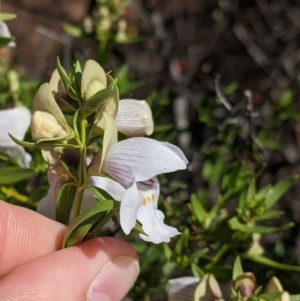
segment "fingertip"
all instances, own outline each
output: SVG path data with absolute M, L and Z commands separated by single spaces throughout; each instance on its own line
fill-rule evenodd
M 136 253 L 132 247 L 127 242 L 114 238 L 107 237 L 89 240 L 73 247 L 67 248 L 35 259 L 19 267 L 14 270 L 0 281 L 0 285 L 3 289 L 0 292 L 0 300 L 40 300 L 40 296 L 46 296 L 48 301 L 72 300 L 81 301 L 107 300 L 114 301 L 120 301 L 128 292 L 137 278 L 139 271 L 139 266 Z M 18 290 L 13 289 L 18 282 Z M 27 290 L 28 286 L 32 289 Z

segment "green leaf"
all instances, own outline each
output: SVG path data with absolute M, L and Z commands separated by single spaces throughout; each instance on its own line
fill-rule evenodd
M 82 113 L 82 118 L 86 118 L 93 113 L 101 109 L 105 106 L 106 102 L 105 100 L 109 98 L 117 87 L 117 79 L 116 79 L 105 89 L 101 90 L 95 94 L 88 100 L 83 104 Z
M 63 23 L 62 26 L 63 30 L 67 33 L 73 37 L 76 37 L 77 38 L 82 36 L 83 32 L 81 28 L 77 26 L 72 25 L 68 23 Z
M 252 227 L 247 224 L 241 222 L 239 218 L 235 216 L 228 221 L 228 224 L 231 229 L 236 231 L 237 230 L 242 232 L 251 234 L 252 233 L 269 234 L 282 232 L 294 227 L 294 223 L 290 222 L 280 227 L 276 227 L 258 226 L 252 226 Z
M 37 147 L 35 148 L 41 147 L 35 144 L 37 143 L 28 142 L 20 140 L 15 137 L 9 133 L 8 134 L 13 141 L 17 144 L 24 147 L 32 148 Z
M 76 193 L 77 189 L 76 185 L 73 183 L 67 183 L 63 185 L 62 185 L 58 191 L 56 198 L 56 220 L 64 224 L 68 224 L 70 216 L 70 213 L 72 208 Z
M 239 256 L 237 256 L 234 262 L 233 268 L 233 272 L 232 279 L 233 280 L 235 281 L 238 277 L 244 273 L 241 263 L 241 260 Z
M 58 105 L 64 113 L 73 114 L 76 110 L 76 108 L 71 103 L 60 96 L 55 92 L 53 92 L 54 96 L 55 99 Z M 75 105 L 75 102 L 74 103 Z
M 300 294 L 296 294 L 298 295 L 290 295 L 290 301 L 299 301 L 300 299 Z
M 261 255 L 251 255 L 243 254 L 242 257 L 260 264 L 274 268 L 290 271 L 300 272 L 300 266 L 296 266 L 279 263 L 271 259 Z
M 6 21 L 11 20 L 17 17 L 17 15 L 12 13 L 0 13 L 0 20 L 2 21 Z
M 285 194 L 286 192 L 290 187 L 292 185 L 298 180 L 298 176 L 297 175 L 293 175 L 281 181 L 269 189 L 267 193 L 266 192 L 265 201 L 266 207 L 269 208 L 273 206 L 281 197 L 281 196 Z
M 272 184 L 269 184 L 259 190 L 256 194 L 255 197 L 255 199 L 260 200 L 260 199 L 264 199 L 268 193 L 271 188 L 272 188 Z
M 280 298 L 279 300 L 280 296 L 284 293 L 282 292 L 273 292 L 271 293 L 263 294 L 259 296 L 259 300 L 269 301 L 280 300 Z
M 113 198 L 105 191 L 98 187 L 94 186 L 87 186 L 87 190 L 88 189 L 97 197 L 99 201 L 104 202 L 102 201 L 113 200 Z
M 128 66 L 126 65 L 122 65 L 118 70 L 115 77 L 117 78 L 119 83 L 118 85 L 120 96 L 129 95 L 129 93 L 143 85 L 143 82 L 141 81 L 135 81 L 130 79 L 128 75 Z
M 0 185 L 5 185 L 14 183 L 22 181 L 32 177 L 36 174 L 36 170 L 29 168 L 24 168 L 16 166 L 12 167 L 1 168 L 0 171 Z
M 190 255 L 189 256 L 190 260 L 193 261 L 198 260 L 202 257 L 208 253 L 209 249 L 210 248 L 205 248 L 198 250 L 193 253 Z
M 200 201 L 194 193 L 193 195 L 192 193 L 190 202 L 189 207 L 191 211 L 201 225 L 204 223 L 207 215 L 207 212 L 202 205 Z
M 251 179 L 251 180 L 248 186 L 245 187 L 242 191 L 239 199 L 238 208 L 241 209 L 245 206 L 247 202 L 249 202 L 253 200 L 255 195 L 255 179 Z
M 253 220 L 258 221 L 273 219 L 277 219 L 283 215 L 283 212 L 279 211 L 275 211 L 276 210 L 272 211 L 267 211 L 262 215 L 253 217 Z
M 15 40 L 15 38 L 13 37 L 6 37 L 0 36 L 0 47 L 5 47 L 11 42 Z
M 78 96 L 76 94 L 76 92 L 72 86 L 72 82 L 68 75 L 67 74 L 65 70 L 62 66 L 61 67 L 60 61 L 58 56 L 56 62 L 57 69 L 62 81 L 64 87 L 67 92 L 71 98 L 75 99 L 76 101 L 78 98 Z
M 282 108 L 286 108 L 290 106 L 292 104 L 294 95 L 293 96 L 293 91 L 290 89 L 286 89 L 281 96 L 279 100 L 279 104 L 280 104 Z
M 199 278 L 199 282 L 205 274 L 205 273 L 200 267 L 193 263 L 191 265 L 191 269 L 194 277 Z
M 221 188 L 222 191 L 225 191 L 229 189 L 233 189 L 236 185 L 237 179 L 240 172 L 241 172 L 243 163 L 239 162 L 239 163 L 234 164 L 231 168 L 230 172 L 223 177 Z
M 179 237 L 176 243 L 174 250 L 175 255 L 180 255 L 185 254 L 183 252 L 185 249 L 187 245 L 188 241 L 189 234 L 189 230 L 187 229 L 185 229 L 181 235 Z
M 63 248 L 72 246 L 77 244 L 81 242 L 85 237 L 96 221 L 100 221 L 98 219 L 99 212 L 100 213 L 114 209 L 114 201 L 110 200 L 102 202 L 98 202 L 90 207 L 76 218 L 68 227 L 65 234 L 62 245 Z

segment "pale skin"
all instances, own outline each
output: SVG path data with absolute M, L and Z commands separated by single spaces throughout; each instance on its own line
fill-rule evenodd
M 128 243 L 115 238 L 102 238 L 86 241 L 74 247 L 60 250 L 62 240 L 65 230 L 65 226 L 30 210 L 0 201 L 0 300 L 7 301 L 19 300 L 34 301 L 38 300 L 55 301 L 97 301 L 120 301 L 127 293 L 135 282 L 139 272 L 139 267 L 136 253 Z

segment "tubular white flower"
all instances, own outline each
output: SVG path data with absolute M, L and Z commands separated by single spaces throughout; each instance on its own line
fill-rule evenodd
M 9 137 L 8 133 L 20 140 L 23 140 L 26 132 L 29 127 L 31 118 L 31 113 L 27 108 L 23 106 L 19 106 L 11 109 L 0 110 L 0 130 L 1 128 L 0 137 L 0 151 L 5 153 L 12 157 L 22 166 L 29 166 L 31 159 L 30 155 L 25 152 L 24 148 L 18 145 Z
M 116 124 L 119 131 L 129 136 L 134 137 L 138 136 L 151 135 L 153 132 L 153 126 L 154 128 L 153 122 L 152 113 L 150 108 L 146 101 L 140 100 L 128 99 L 120 100 L 119 105 L 118 112 L 116 118 Z
M 157 205 L 159 194 L 159 184 L 156 175 L 171 172 L 182 169 L 185 169 L 188 162 L 181 150 L 175 146 L 167 143 L 163 143 L 149 138 L 132 138 L 116 143 L 108 148 L 104 160 L 102 168 L 102 172 L 109 174 L 114 179 L 127 189 L 121 201 L 120 216 L 121 225 L 125 233 L 128 234 L 134 226 L 137 220 L 141 223 L 147 236 L 141 235 L 143 239 L 154 243 L 169 242 L 170 238 L 180 233 L 174 228 L 163 224 L 164 214 L 157 209 Z

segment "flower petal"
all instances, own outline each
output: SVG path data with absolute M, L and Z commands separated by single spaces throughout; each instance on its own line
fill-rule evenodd
M 135 225 L 137 217 L 137 213 L 141 204 L 143 200 L 143 196 L 142 195 L 138 190 L 136 183 L 132 183 L 134 184 L 128 189 L 127 189 L 121 202 L 120 213 L 120 223 L 123 230 L 125 234 L 129 234 L 131 230 Z
M 18 139 L 23 140 L 26 132 L 29 127 L 31 118 L 31 113 L 27 108 L 23 106 L 19 106 L 12 109 L 6 109 L 0 111 L 0 127 L 1 131 L 0 138 L 0 146 L 7 147 L 16 146 L 15 142 L 8 136 L 8 132 L 9 133 Z
M 194 293 L 197 286 L 200 280 L 198 278 L 194 277 L 179 277 L 181 278 L 174 279 L 170 279 L 167 283 L 166 287 L 166 291 L 168 296 L 168 301 L 194 301 Z
M 126 188 L 132 185 L 132 181 L 145 181 L 159 174 L 171 172 L 186 168 L 187 160 L 179 149 L 175 146 L 159 142 L 153 139 L 140 137 L 123 140 L 109 147 L 106 154 L 103 165 L 103 171 L 107 173 Z
M 89 182 L 91 186 L 92 185 L 98 187 L 104 190 L 105 191 L 116 200 L 119 201 L 121 201 L 124 195 L 126 190 L 117 182 L 109 178 L 105 177 L 93 176 L 95 177 L 91 177 Z
M 146 101 L 130 99 L 124 99 L 119 101 L 119 106 L 118 113 L 116 117 L 116 121 L 117 127 L 119 131 L 132 137 L 138 136 L 151 135 L 153 131 L 153 124 L 152 113 L 150 108 Z
M 9 156 L 18 164 L 22 167 L 29 167 L 32 160 L 32 158 L 30 154 L 26 153 L 24 148 L 19 145 L 16 145 L 12 147 L 1 147 L 0 145 L 0 152 L 1 152 L 8 155 Z
M 159 195 L 159 185 L 157 179 L 153 178 L 151 180 L 137 184 L 139 191 L 143 196 L 143 200 L 141 205 L 137 213 L 137 218 L 139 222 L 141 222 L 143 229 L 147 235 L 140 234 L 141 238 L 146 241 L 150 241 L 154 243 L 169 242 L 171 237 L 180 234 L 176 228 L 165 225 L 163 222 L 165 216 L 161 211 L 157 209 L 157 203 Z
M 156 209 L 152 206 L 141 206 L 138 211 L 137 218 L 142 224 L 142 229 L 148 234 L 146 235 L 140 234 L 141 238 L 146 241 L 152 242 L 158 244 L 164 242 L 169 242 L 171 237 L 175 236 L 181 233 L 175 228 L 167 225 L 165 225 L 163 221 L 165 216 L 161 211 Z
M 48 176 L 49 189 L 47 194 L 39 203 L 36 211 L 41 214 L 51 219 L 55 220 L 56 216 L 56 196 L 59 189 L 61 185 L 60 178 L 52 172 L 48 171 L 47 178 Z

